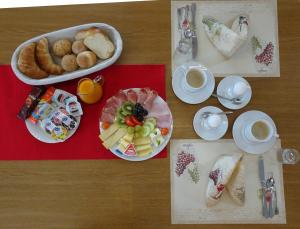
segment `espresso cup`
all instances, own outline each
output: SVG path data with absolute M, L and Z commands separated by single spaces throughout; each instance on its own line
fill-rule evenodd
M 254 142 L 260 143 L 263 142 L 267 142 L 274 136 L 278 137 L 278 134 L 276 133 L 274 128 L 269 121 L 263 119 L 259 119 L 252 122 L 248 125 L 245 128 L 245 136 L 249 141 Z
M 207 74 L 205 70 L 200 67 L 190 67 L 185 71 L 182 84 L 183 89 L 188 92 L 196 92 L 203 88 L 206 85 L 207 81 Z

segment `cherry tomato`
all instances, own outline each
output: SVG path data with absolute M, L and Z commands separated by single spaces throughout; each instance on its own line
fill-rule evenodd
M 142 125 L 142 121 L 141 123 L 135 116 L 131 116 L 131 118 L 132 122 L 136 124 L 137 125 Z
M 104 122 L 102 125 L 103 130 L 104 129 L 108 129 L 110 127 L 110 123 L 108 122 Z
M 168 134 L 169 133 L 169 129 L 167 128 L 162 128 L 161 131 L 161 135 L 164 136 Z
M 132 120 L 130 116 L 126 116 L 125 119 L 125 123 L 129 126 L 134 127 L 136 125 Z

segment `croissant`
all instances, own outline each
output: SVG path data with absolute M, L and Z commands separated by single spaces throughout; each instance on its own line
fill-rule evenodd
M 54 62 L 50 53 L 49 50 L 48 40 L 46 38 L 42 38 L 38 43 L 37 45 L 36 52 L 38 62 L 41 68 L 50 74 L 57 75 L 61 75 L 64 71 L 62 67 Z
M 31 78 L 36 79 L 40 79 L 44 78 L 48 76 L 48 73 L 41 69 L 38 65 L 35 58 L 36 44 L 37 43 L 31 43 L 25 47 L 21 49 L 18 59 L 18 61 L 17 65 L 19 70 L 24 74 Z

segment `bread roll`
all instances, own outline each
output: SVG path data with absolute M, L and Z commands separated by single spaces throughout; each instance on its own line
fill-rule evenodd
M 88 68 L 94 66 L 96 63 L 97 58 L 95 54 L 93 52 L 89 51 L 86 51 L 79 53 L 76 60 L 78 65 L 82 68 Z
M 101 29 L 100 29 L 96 27 L 91 27 L 91 28 L 79 31 L 75 36 L 75 40 L 83 40 L 88 36 L 93 35 L 93 34 L 101 32 Z
M 54 62 L 49 52 L 49 47 L 47 38 L 42 38 L 38 43 L 37 45 L 36 52 L 37 57 L 40 67 L 48 73 L 51 74 L 55 75 L 59 75 L 63 73 L 64 72 L 63 68 L 55 63 Z
M 71 72 L 76 70 L 78 67 L 78 65 L 76 61 L 76 56 L 73 54 L 69 54 L 71 55 L 65 55 L 62 59 L 61 63 L 62 67 L 65 71 Z
M 76 40 L 78 41 L 74 41 L 72 45 L 72 52 L 75 54 L 79 54 L 79 53 L 87 50 L 87 47 L 84 45 L 83 40 Z
M 72 50 L 71 49 L 72 44 L 71 43 L 68 39 L 63 39 L 59 40 L 54 43 L 52 48 L 53 50 L 54 55 L 58 56 L 59 57 L 63 57 L 64 55 L 71 54 Z
M 84 39 L 84 44 L 91 50 L 101 59 L 107 59 L 111 57 L 113 55 L 115 48 L 114 44 L 111 41 L 107 36 L 102 33 L 95 33 L 95 34 L 88 36 Z
M 37 43 L 32 43 L 22 48 L 19 54 L 18 61 L 17 65 L 19 70 L 24 74 L 29 77 L 35 79 L 40 79 L 44 78 L 48 76 L 48 73 L 41 69 L 38 65 L 35 58 L 36 44 Z

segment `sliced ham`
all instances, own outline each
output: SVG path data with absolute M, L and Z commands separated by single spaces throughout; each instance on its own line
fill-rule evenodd
M 109 113 L 113 115 L 115 115 L 115 114 L 117 110 L 117 108 L 113 107 L 104 107 L 103 110 L 103 112 Z
M 114 115 L 110 113 L 108 113 L 103 111 L 100 119 L 102 122 L 106 122 L 113 123 L 115 116 L 116 115 Z
M 144 106 L 148 111 L 151 110 L 153 103 L 156 98 L 158 94 L 157 92 L 153 90 L 149 90 L 147 93 L 147 97 L 143 104 Z
M 121 101 L 122 104 L 124 102 L 127 101 L 127 96 L 123 90 L 119 90 L 117 94 L 114 96 Z
M 161 115 L 157 117 L 156 118 L 157 122 L 157 126 L 160 128 L 168 128 L 168 130 L 171 126 L 172 122 L 172 118 L 170 112 L 169 114 Z
M 148 94 L 146 89 L 142 88 L 142 90 L 141 88 L 137 94 L 137 102 L 143 105 L 144 102 L 147 98 Z
M 130 89 L 127 91 L 127 98 L 130 102 L 135 103 L 137 102 L 138 96 L 136 92 L 134 90 Z
M 148 116 L 151 117 L 156 117 L 161 115 L 170 114 L 170 110 L 167 104 L 168 103 L 153 103 L 152 107 L 151 108 L 148 112 Z
M 160 128 L 170 128 L 172 123 L 172 118 L 170 110 L 167 104 L 168 103 L 153 103 L 152 107 L 147 117 L 152 117 L 156 118 L 157 122 L 157 126 Z

